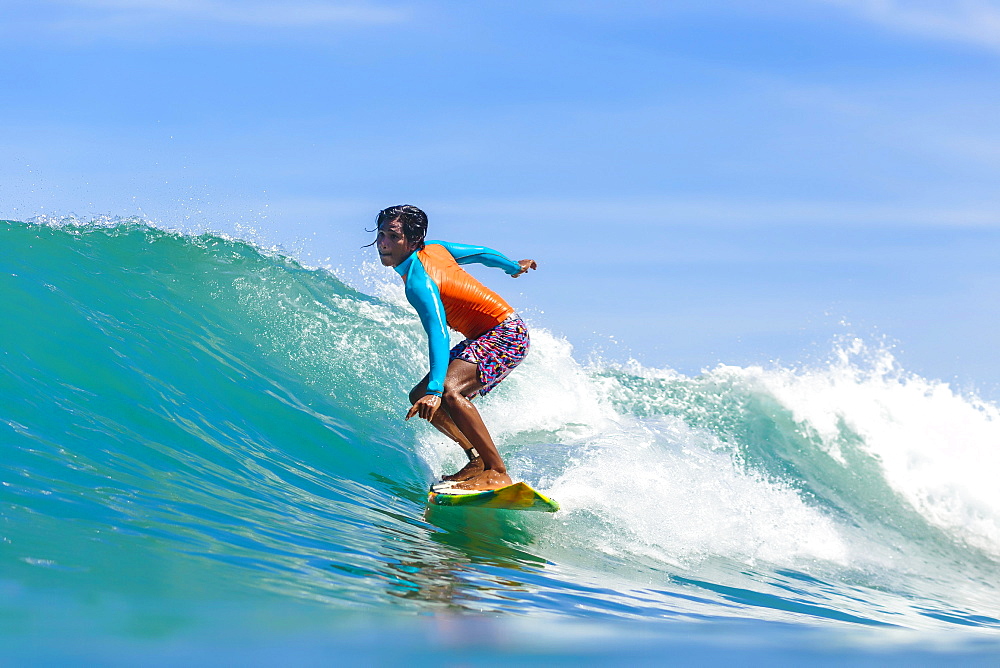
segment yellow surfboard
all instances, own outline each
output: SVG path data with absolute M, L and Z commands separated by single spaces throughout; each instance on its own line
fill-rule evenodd
M 496 490 L 476 491 L 441 488 L 431 489 L 428 496 L 428 505 L 476 508 L 504 509 L 554 512 L 559 509 L 558 503 L 539 493 L 526 483 L 519 482 Z

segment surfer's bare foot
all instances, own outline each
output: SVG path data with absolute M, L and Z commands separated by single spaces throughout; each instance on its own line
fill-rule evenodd
M 498 489 L 512 484 L 511 478 L 505 473 L 500 473 L 494 470 L 490 469 L 483 471 L 477 475 L 457 484 L 452 487 L 454 489 L 461 489 L 479 491 Z
M 483 461 L 480 457 L 476 457 L 468 462 L 461 470 L 453 474 L 441 477 L 442 481 L 465 481 L 482 473 L 484 469 Z

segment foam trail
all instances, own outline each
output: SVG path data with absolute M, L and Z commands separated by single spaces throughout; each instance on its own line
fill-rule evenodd
M 848 553 L 833 521 L 809 506 L 787 485 L 770 480 L 740 465 L 739 458 L 709 435 L 689 428 L 680 420 L 661 420 L 604 436 L 591 442 L 571 469 L 556 481 L 551 493 L 562 501 L 570 514 L 593 514 L 613 529 L 599 539 L 598 547 L 607 552 L 640 554 L 681 567 L 719 556 L 750 564 L 763 560 L 772 564 L 793 565 L 804 559 L 824 559 L 845 565 Z

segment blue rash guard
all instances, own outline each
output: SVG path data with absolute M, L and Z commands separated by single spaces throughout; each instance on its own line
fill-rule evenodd
M 394 268 L 403 277 L 406 297 L 416 310 L 428 337 L 430 366 L 427 394 L 442 396 L 449 360 L 449 326 L 464 334 L 468 338 L 476 338 L 504 320 L 514 311 L 505 301 L 458 266 L 473 263 L 499 268 L 512 276 L 521 270 L 520 264 L 490 248 L 437 241 L 427 241 L 424 248 L 413 253 Z

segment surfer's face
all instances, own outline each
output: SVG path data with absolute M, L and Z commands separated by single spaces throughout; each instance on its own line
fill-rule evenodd
M 380 259 L 384 266 L 395 267 L 405 260 L 416 248 L 417 243 L 408 241 L 403 233 L 402 223 L 398 219 L 383 224 L 378 230 L 376 244 Z

